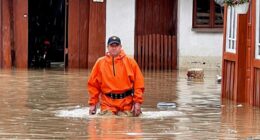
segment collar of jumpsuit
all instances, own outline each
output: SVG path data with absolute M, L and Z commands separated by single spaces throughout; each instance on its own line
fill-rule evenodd
M 114 56 L 114 60 L 115 61 L 121 60 L 126 56 L 125 52 L 121 49 L 119 55 L 118 54 L 115 58 Z M 113 61 L 113 59 L 112 61 L 113 57 L 111 56 L 109 52 L 107 52 L 105 58 L 106 61 L 111 62 Z

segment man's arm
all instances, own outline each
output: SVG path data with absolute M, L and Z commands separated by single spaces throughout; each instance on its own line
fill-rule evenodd
M 133 60 L 133 65 L 132 63 L 133 67 L 134 77 L 134 94 L 133 99 L 134 103 L 133 104 L 132 111 L 134 116 L 139 116 L 141 113 L 141 105 L 143 102 L 144 85 L 144 78 L 142 73 L 138 65 L 135 60 Z
M 87 83 L 88 88 L 89 98 L 88 104 L 90 105 L 89 113 L 91 114 L 95 114 L 96 112 L 96 106 L 99 101 L 99 96 L 101 89 L 100 90 L 99 80 L 100 82 L 99 66 L 98 62 L 97 61 L 93 68 L 89 77 L 88 84 Z

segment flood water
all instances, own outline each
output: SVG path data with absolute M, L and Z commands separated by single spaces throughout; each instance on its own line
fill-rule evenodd
M 203 81 L 189 81 L 186 77 L 186 71 L 168 71 L 144 72 L 145 80 L 145 101 L 142 107 L 143 113 L 141 117 L 88 116 L 88 96 L 86 86 L 89 71 L 79 70 L 70 71 L 54 70 L 31 70 L 27 71 L 15 70 L 0 70 L 0 139 L 150 139 L 174 139 L 178 140 L 191 139 L 249 139 L 247 140 L 260 139 L 260 109 L 242 104 L 236 104 L 227 100 L 221 101 L 221 85 L 216 82 L 217 71 L 205 71 L 205 77 Z M 157 108 L 158 102 L 174 102 L 178 106 L 170 108 Z

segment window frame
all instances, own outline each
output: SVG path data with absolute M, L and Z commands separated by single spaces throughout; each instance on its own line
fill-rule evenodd
M 229 6 L 227 9 L 227 17 L 226 38 L 226 45 L 225 52 L 236 53 L 236 49 L 237 27 L 237 14 L 234 7 L 233 6 Z M 230 47 L 230 43 L 232 44 Z M 233 44 L 233 48 L 232 46 Z M 231 28 L 232 27 L 234 28 Z
M 260 53 L 259 55 L 260 49 L 260 38 L 259 40 L 260 36 L 260 30 L 259 32 L 260 24 L 260 20 L 259 22 L 260 18 L 260 12 L 259 14 L 260 10 L 260 6 L 259 8 L 260 4 L 260 0 L 256 0 L 256 22 L 255 37 L 255 59 L 256 59 L 260 60 Z
M 214 0 L 210 0 L 210 11 L 209 24 L 207 25 L 205 25 L 197 24 L 196 21 L 197 10 L 196 12 L 197 6 L 197 1 L 199 0 L 193 0 L 193 15 L 192 28 L 208 28 L 210 29 L 223 28 L 224 20 L 225 19 L 221 19 L 223 20 L 223 24 L 221 25 L 216 25 L 214 24 L 215 18 L 215 8 L 216 2 L 215 4 Z

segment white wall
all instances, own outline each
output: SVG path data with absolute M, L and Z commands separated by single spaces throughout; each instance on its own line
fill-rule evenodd
M 218 65 L 221 65 L 222 47 L 223 41 L 223 33 L 215 33 L 211 32 L 211 33 L 192 31 L 192 18 L 193 0 L 178 0 L 178 47 L 179 53 L 178 51 L 179 59 L 178 57 L 179 68 L 194 67 L 195 65 L 199 67 L 211 68 L 215 68 L 217 64 Z M 197 63 L 191 63 L 193 62 L 199 62 Z M 202 63 L 205 62 L 205 64 Z
M 115 35 L 121 38 L 123 48 L 125 51 L 127 55 L 133 56 L 134 54 L 134 35 L 135 15 L 135 0 L 106 0 L 107 4 L 106 17 L 106 41 L 110 36 Z

